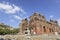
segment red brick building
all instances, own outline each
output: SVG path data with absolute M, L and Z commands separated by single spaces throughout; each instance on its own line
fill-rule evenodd
M 57 21 L 51 20 L 48 22 L 44 16 L 44 15 L 36 13 L 34 13 L 31 17 L 30 15 L 30 20 L 24 19 L 23 19 L 21 24 L 20 25 L 20 32 L 23 34 L 27 34 L 26 30 L 29 29 L 30 30 L 30 34 L 34 35 L 33 34 L 39 35 L 42 34 L 57 34 L 59 31 L 59 27 Z

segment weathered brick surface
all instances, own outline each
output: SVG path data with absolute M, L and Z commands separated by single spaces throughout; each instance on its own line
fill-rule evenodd
M 45 34 L 55 34 L 56 31 L 56 35 L 59 31 L 59 27 L 57 21 L 52 20 L 51 19 L 49 23 L 44 16 L 45 15 L 37 14 L 39 13 L 34 13 L 31 17 L 30 15 L 30 20 L 28 21 L 27 19 L 23 19 L 21 25 L 20 26 L 20 30 L 23 30 L 19 32 L 22 32 L 24 35 L 24 30 L 28 28 L 29 28 L 31 34 L 38 34 L 36 35 Z

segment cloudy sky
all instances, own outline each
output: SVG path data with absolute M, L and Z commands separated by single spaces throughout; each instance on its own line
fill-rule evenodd
M 18 26 L 22 19 L 27 18 L 33 14 L 35 12 L 39 12 L 43 14 L 46 18 L 48 21 L 50 18 L 54 18 L 53 19 L 58 21 L 59 25 L 60 23 L 60 0 L 0 0 L 0 24 L 1 22 L 9 25 L 10 25 L 14 27 L 18 27 Z

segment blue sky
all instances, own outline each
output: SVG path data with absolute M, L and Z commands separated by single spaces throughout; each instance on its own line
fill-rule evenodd
M 60 0 L 0 0 L 0 22 L 2 22 L 6 24 L 10 25 L 17 28 L 18 26 L 19 28 L 19 23 L 20 23 L 22 19 L 27 18 L 33 14 L 35 12 L 39 12 L 43 14 L 46 18 L 48 20 L 51 18 L 53 18 L 53 20 L 57 20 L 60 26 Z

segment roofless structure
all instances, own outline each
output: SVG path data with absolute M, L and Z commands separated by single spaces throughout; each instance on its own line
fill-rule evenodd
M 23 34 L 28 34 L 31 33 L 29 34 L 34 35 L 47 34 L 58 34 L 59 32 L 59 27 L 57 21 L 51 20 L 50 18 L 50 22 L 47 21 L 44 15 L 40 14 L 36 12 L 31 16 L 28 18 L 30 18 L 29 22 L 27 19 L 23 19 L 21 23 L 20 24 L 20 33 Z

